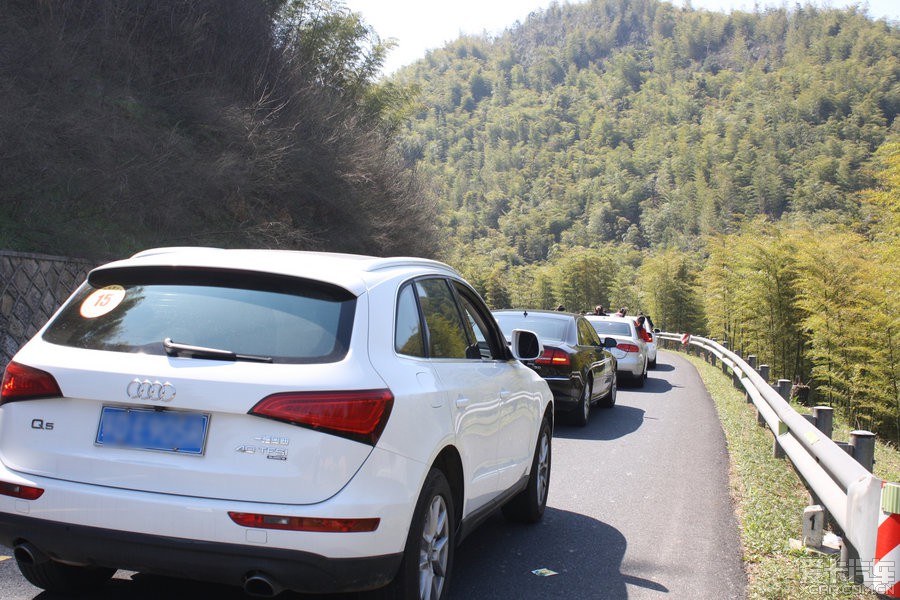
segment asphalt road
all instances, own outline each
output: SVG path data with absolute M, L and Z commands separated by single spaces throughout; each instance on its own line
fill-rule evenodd
M 451 600 L 660 599 L 720 600 L 744 598 L 746 582 L 727 477 L 728 461 L 724 438 L 713 405 L 692 365 L 674 353 L 660 352 L 658 364 L 643 388 L 620 386 L 617 406 L 610 410 L 595 409 L 586 428 L 560 425 L 555 432 L 549 502 L 543 522 L 535 526 L 508 525 L 499 514 L 466 539 L 458 551 Z M 244 600 L 239 589 L 121 572 L 102 592 L 90 595 L 91 600 L 195 600 L 199 599 Z M 0 560 L 0 597 L 4 600 L 67 600 L 72 597 L 41 592 L 23 580 L 12 560 Z M 310 600 L 305 596 L 283 594 L 279 600 Z M 9 550 L 0 546 L 0 555 L 9 555 Z M 328 600 L 346 600 L 332 595 Z

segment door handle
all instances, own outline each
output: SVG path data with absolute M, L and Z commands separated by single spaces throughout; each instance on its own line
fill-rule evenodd
M 457 408 L 461 409 L 465 409 L 468 405 L 470 402 L 469 398 L 463 396 L 459 396 L 456 400 L 456 404 Z

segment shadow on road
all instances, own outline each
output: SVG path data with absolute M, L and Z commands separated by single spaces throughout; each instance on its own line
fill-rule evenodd
M 451 600 L 461 600 L 475 598 L 511 599 L 518 600 L 557 598 L 576 599 L 627 598 L 626 583 L 665 593 L 667 589 L 660 584 L 621 573 L 620 568 L 627 545 L 624 536 L 616 529 L 600 521 L 580 514 L 548 507 L 542 522 L 535 526 L 509 524 L 498 514 L 483 525 L 464 541 L 457 554 L 455 577 L 451 589 Z M 556 574 L 548 576 L 535 575 L 534 571 L 544 569 Z
M 561 418 L 554 432 L 554 437 L 569 439 L 594 440 L 614 440 L 629 435 L 642 426 L 644 418 L 644 410 L 624 405 L 618 405 L 610 409 L 593 408 L 588 424 L 583 427 L 569 425 L 565 422 L 565 418 Z
M 240 588 L 192 581 L 183 581 L 178 579 L 132 573 L 119 572 L 116 577 L 100 589 L 83 594 L 63 594 L 48 592 L 41 592 L 34 596 L 33 600 L 157 600 L 164 598 L 168 600 L 196 600 L 200 598 L 214 598 L 218 600 L 246 600 L 252 597 L 244 594 Z M 309 600 L 307 596 L 284 594 L 278 600 Z
M 633 388 L 640 393 L 655 394 L 663 394 L 671 390 L 673 387 L 669 381 L 658 377 L 653 377 L 652 372 L 645 381 L 644 386 L 640 388 Z

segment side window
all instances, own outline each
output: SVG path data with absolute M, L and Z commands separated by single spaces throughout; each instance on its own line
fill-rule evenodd
M 467 351 L 474 342 L 466 332 L 467 326 L 463 322 L 454 297 L 447 281 L 443 279 L 424 279 L 415 283 L 427 330 L 428 355 L 432 358 L 467 358 Z
M 597 346 L 602 345 L 598 335 L 591 324 L 585 320 L 582 319 L 578 321 L 578 329 L 579 345 L 588 345 Z
M 395 348 L 398 353 L 418 357 L 425 357 L 425 349 L 418 309 L 415 297 L 415 291 L 412 284 L 407 284 L 402 288 L 398 299 L 395 338 Z
M 459 296 L 461 305 L 470 331 L 473 336 L 478 352 L 469 351 L 469 357 L 489 360 L 503 358 L 502 352 L 497 346 L 497 334 L 492 334 L 493 330 L 488 324 L 483 310 L 478 309 L 479 304 L 470 296 L 471 292 L 460 283 L 454 282 L 454 286 Z

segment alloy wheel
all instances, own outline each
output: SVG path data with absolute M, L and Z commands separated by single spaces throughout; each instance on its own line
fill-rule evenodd
M 440 598 L 447 575 L 447 570 L 449 562 L 449 543 L 450 537 L 448 508 L 443 496 L 437 495 L 432 499 L 425 516 L 420 547 L 419 574 L 419 590 L 421 600 L 431 600 Z

